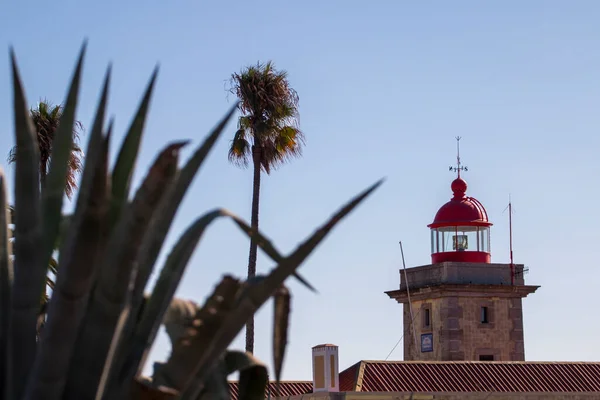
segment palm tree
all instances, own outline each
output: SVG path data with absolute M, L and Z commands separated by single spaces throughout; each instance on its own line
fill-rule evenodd
M 53 105 L 46 100 L 39 102 L 37 108 L 30 109 L 30 115 L 37 133 L 40 160 L 39 164 L 40 180 L 40 185 L 43 190 L 44 187 L 49 165 L 52 155 L 52 146 L 55 133 L 59 125 L 63 109 L 61 105 Z M 65 193 L 70 200 L 77 187 L 76 179 L 78 174 L 82 168 L 82 160 L 83 152 L 78 144 L 79 133 L 83 128 L 80 122 L 76 121 L 74 125 L 73 136 L 73 147 L 69 164 Z M 11 149 L 8 159 L 10 163 L 14 162 L 16 158 L 16 146 Z
M 228 157 L 231 162 L 241 167 L 247 167 L 251 162 L 253 169 L 253 189 L 251 219 L 251 228 L 258 229 L 259 222 L 259 206 L 261 171 L 268 173 L 292 158 L 300 156 L 305 137 L 299 128 L 298 96 L 295 90 L 291 87 L 287 78 L 287 71 L 276 71 L 271 60 L 265 64 L 260 63 L 245 68 L 239 73 L 232 74 L 230 92 L 236 95 L 240 101 L 239 106 L 241 113 L 238 122 L 238 127 L 230 146 Z M 248 279 L 256 275 L 257 243 L 251 238 L 248 266 Z M 246 351 L 253 353 L 254 343 L 254 321 L 251 317 L 246 326 Z

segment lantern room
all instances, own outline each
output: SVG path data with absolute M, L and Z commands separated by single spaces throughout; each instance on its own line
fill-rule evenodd
M 466 196 L 467 184 L 460 176 L 451 183 L 453 198 L 439 209 L 432 223 L 427 226 L 431 229 L 431 243 L 432 263 L 451 262 L 463 262 L 486 263 L 491 263 L 490 240 L 490 228 L 493 224 L 488 221 L 488 216 L 482 204 L 474 198 Z

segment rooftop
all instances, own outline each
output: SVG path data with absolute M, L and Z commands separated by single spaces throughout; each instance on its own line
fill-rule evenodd
M 282 381 L 280 384 L 280 396 L 296 396 L 305 394 L 312 393 L 313 387 L 313 381 Z M 231 400 L 238 400 L 239 396 L 238 381 L 230 381 L 229 383 L 231 395 Z M 269 394 L 271 398 L 276 397 L 276 385 L 274 381 L 272 381 L 267 388 L 267 399 Z
M 523 362 L 433 361 L 429 362 L 419 361 L 372 361 L 364 360 L 353 365 L 341 372 L 339 376 L 340 392 L 386 392 L 447 393 L 490 392 L 509 393 L 513 392 L 528 393 L 581 393 L 600 392 L 600 362 Z M 312 392 L 312 381 L 283 381 L 281 385 L 281 396 L 296 396 Z M 238 400 L 237 382 L 230 382 L 233 400 Z M 272 381 L 269 388 L 271 396 L 275 396 L 275 385 Z
M 340 373 L 340 391 L 375 392 L 548 392 L 600 392 L 600 362 L 534 362 L 444 361 L 361 361 Z

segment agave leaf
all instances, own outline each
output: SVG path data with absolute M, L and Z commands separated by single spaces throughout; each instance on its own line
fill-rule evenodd
M 358 195 L 346 204 L 323 225 L 308 239 L 301 244 L 296 250 L 273 270 L 271 272 L 264 281 L 259 284 L 255 290 L 251 290 L 258 295 L 255 299 L 266 300 L 265 293 L 260 291 L 265 290 L 271 293 L 282 284 L 285 280 L 310 254 L 330 232 L 336 225 L 367 197 L 383 183 L 384 179 L 381 179 Z M 254 296 L 254 293 L 249 294 L 250 298 Z
M 264 400 L 265 396 L 266 388 L 268 384 L 268 372 L 266 366 L 253 357 L 251 353 L 236 351 L 227 351 L 225 355 L 211 371 L 204 387 L 198 398 L 188 398 L 182 397 L 182 400 L 211 400 L 213 399 L 226 400 L 230 399 L 230 389 L 226 376 L 239 371 L 238 400 Z
M 137 270 L 135 267 L 131 273 L 127 293 L 125 299 L 125 303 L 118 320 L 106 359 L 98 387 L 96 393 L 95 399 L 100 400 L 104 398 L 108 399 L 121 398 L 119 397 L 109 397 L 112 396 L 111 392 L 115 392 L 119 389 L 115 386 L 109 388 L 108 383 L 111 374 L 111 370 L 121 341 L 121 336 L 131 310 L 131 300 L 136 277 Z
M 276 249 L 272 243 L 263 235 L 262 238 L 256 240 L 260 240 L 259 246 L 271 259 L 277 263 L 280 263 L 284 258 Z M 230 215 L 233 220 L 238 227 L 248 235 L 251 236 L 253 231 L 253 229 L 243 220 L 234 215 Z M 306 287 L 313 292 L 316 293 L 318 292 L 309 282 L 296 271 L 291 275 L 295 278 Z
M 200 147 L 196 150 L 183 168 L 179 172 L 172 185 L 168 188 L 167 193 L 161 203 L 160 210 L 153 219 L 141 245 L 139 264 L 132 302 L 132 312 L 123 333 L 124 337 L 123 347 L 128 348 L 133 348 L 131 343 L 134 327 L 133 317 L 139 314 L 144 294 L 144 290 L 152 271 L 176 213 L 195 176 L 235 111 L 237 106 L 237 101 L 208 136 Z M 140 364 L 140 359 L 127 361 L 130 368 L 135 364 L 136 371 L 128 372 L 131 379 L 137 371 L 137 365 Z M 123 369 L 123 364 L 116 366 L 117 370 Z
M 239 371 L 240 373 L 238 386 L 239 390 L 238 400 L 263 400 L 265 397 L 265 390 L 268 384 L 268 372 L 266 366 L 259 362 L 251 353 L 236 351 L 226 351 L 225 360 L 228 374 Z
M 231 396 L 229 385 L 227 380 L 226 367 L 224 360 L 222 358 L 212 369 L 209 374 L 203 391 L 195 400 L 229 400 Z
M 111 228 L 116 225 L 123 209 L 127 204 L 131 183 L 144 129 L 146 119 L 153 91 L 158 73 L 158 66 L 156 66 L 148 84 L 144 95 L 134 118 L 128 130 L 113 170 L 112 179 L 112 185 L 111 208 L 110 212 Z
M 198 219 L 183 233 L 170 253 L 158 278 L 152 293 L 144 309 L 140 320 L 135 329 L 125 364 L 119 378 L 120 383 L 127 382 L 138 369 L 142 360 L 144 360 L 155 338 L 166 311 L 185 271 L 187 265 L 200 239 L 208 226 L 216 219 L 226 215 L 223 210 L 218 209 L 207 213 Z
M 197 358 L 206 351 L 212 336 L 223 320 L 236 304 L 236 299 L 241 287 L 241 283 L 231 276 L 225 275 L 201 308 L 197 306 L 194 315 L 190 318 L 179 313 L 175 313 L 180 318 L 165 318 L 165 327 L 172 333 L 171 337 L 172 351 L 170 356 L 166 362 L 155 369 L 153 380 L 158 384 L 181 390 L 186 382 L 193 379 L 193 374 Z M 173 301 L 169 308 L 169 314 L 174 314 L 171 310 L 177 305 Z
M 59 249 L 62 242 L 65 238 L 66 238 L 70 223 L 73 217 L 72 215 L 63 215 L 60 222 L 59 234 L 58 235 L 55 242 L 55 249 Z M 87 152 L 86 155 L 88 154 Z M 82 181 L 83 183 L 83 178 Z
M 38 249 L 43 240 L 39 192 L 39 153 L 36 136 L 29 114 L 14 53 L 11 48 L 14 100 L 14 114 L 16 141 L 15 192 L 15 234 L 14 253 L 15 259 L 12 298 L 12 317 L 11 321 L 12 339 L 11 345 L 20 351 L 12 354 L 12 379 L 15 398 L 21 398 L 35 357 L 37 320 L 41 296 L 44 291 L 47 266 L 42 263 Z
M 266 388 L 268 384 L 268 372 L 266 366 L 253 357 L 251 353 L 236 351 L 227 351 L 225 355 L 211 371 L 204 387 L 198 398 L 188 398 L 182 397 L 182 400 L 227 400 L 231 397 L 229 384 L 226 376 L 239 371 L 238 392 L 238 400 L 264 400 L 265 396 Z
M 182 398 L 191 398 L 198 395 L 204 386 L 195 384 L 205 382 L 211 367 L 216 362 L 243 327 L 248 319 L 261 307 L 299 266 L 336 225 L 381 184 L 383 180 L 380 180 L 346 204 L 312 235 L 299 246 L 291 255 L 287 257 L 266 277 L 251 283 L 240 295 L 238 304 L 226 317 L 219 329 L 213 334 L 205 352 L 198 358 L 194 373 L 194 380 L 190 379 L 182 391 Z M 257 239 L 259 246 L 261 241 Z M 255 235 L 255 231 L 250 234 Z
M 158 155 L 137 192 L 132 203 L 125 209 L 112 233 L 98 271 L 98 280 L 92 294 L 77 342 L 69 376 L 68 395 L 75 399 L 89 399 L 96 395 L 96 389 L 103 371 L 104 361 L 113 338 L 113 334 L 123 307 L 132 270 L 137 263 L 137 257 L 142 239 L 164 193 L 164 187 L 169 185 L 176 172 L 179 152 L 186 142 L 177 142 L 169 145 Z
M 30 399 L 62 399 L 71 357 L 81 322 L 84 316 L 98 263 L 106 247 L 107 219 L 109 202 L 108 161 L 110 132 L 103 138 L 103 128 L 106 110 L 111 71 L 109 66 L 106 74 L 86 153 L 86 159 L 74 214 L 60 251 L 60 261 L 61 269 L 57 273 L 57 281 L 48 310 L 48 317 L 41 338 L 41 345 L 37 355 L 27 393 Z
M 276 396 L 280 396 L 280 382 L 281 374 L 285 352 L 287 346 L 291 298 L 290 292 L 285 286 L 281 286 L 276 292 L 274 296 L 274 306 L 273 341 L 273 348 L 274 366 L 276 381 Z
M 151 346 L 154 341 L 164 314 L 169 305 L 183 275 L 188 262 L 197 244 L 208 225 L 218 218 L 225 216 L 240 221 L 242 220 L 225 209 L 217 209 L 207 213 L 194 222 L 182 235 L 168 257 L 159 277 L 149 300 L 144 307 L 141 319 L 137 325 L 131 339 L 123 349 L 128 355 L 125 359 L 124 366 L 117 369 L 119 385 L 129 381 L 134 375 L 136 370 L 139 371 L 143 366 Z M 259 231 L 254 234 L 260 246 L 268 241 Z
M 129 399 L 142 400 L 176 400 L 178 397 L 178 393 L 176 390 L 162 386 L 163 387 L 159 387 L 155 386 L 153 382 L 146 379 L 141 379 L 133 382 L 132 388 Z
M 153 268 L 177 211 L 195 176 L 235 111 L 237 106 L 236 102 L 191 157 L 179 173 L 176 179 L 161 204 L 160 211 L 153 220 L 143 241 L 140 251 L 139 269 L 133 297 L 133 309 L 138 311 L 143 297 L 143 292 L 152 273 Z
M 12 263 L 10 258 L 11 250 L 11 244 L 8 239 L 8 225 L 10 221 L 10 211 L 7 206 L 7 202 L 6 197 L 7 193 L 4 173 L 0 167 L 0 209 L 5 211 L 0 213 L 0 389 L 0 398 L 5 399 L 12 399 L 11 384 L 12 386 L 10 359 L 11 361 L 10 311 L 11 313 L 11 295 L 13 275 Z
M 45 186 L 42 191 L 42 200 L 43 229 L 42 262 L 47 265 L 52 256 L 59 231 L 62 214 L 62 207 L 68 169 L 73 147 L 73 131 L 83 64 L 87 42 L 83 43 L 72 79 L 59 125 L 54 137 L 52 147 L 52 156 L 50 162 L 50 166 L 46 180 Z
M 181 386 L 185 384 L 192 387 L 197 388 L 198 394 L 194 394 L 192 390 L 185 390 L 180 399 L 185 400 L 219 398 L 230 398 L 217 396 L 223 392 L 218 390 L 220 379 L 225 380 L 226 375 L 240 371 L 238 398 L 252 400 L 264 399 L 265 391 L 268 384 L 268 375 L 266 367 L 255 359 L 250 352 L 227 352 L 217 362 L 217 366 L 225 365 L 225 371 L 211 366 L 208 374 L 197 375 L 186 379 L 194 369 L 198 358 L 208 350 L 208 345 L 216 332 L 236 304 L 239 291 L 243 288 L 237 281 L 232 281 L 231 277 L 226 276 L 193 321 L 187 324 L 187 337 L 174 343 L 172 355 L 163 367 L 161 377 L 168 377 L 162 382 L 174 384 L 176 388 L 181 390 Z M 264 277 L 257 276 L 251 279 L 258 281 Z M 228 284 L 233 287 L 226 291 Z

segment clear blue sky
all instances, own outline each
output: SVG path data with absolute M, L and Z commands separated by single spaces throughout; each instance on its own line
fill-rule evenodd
M 318 296 L 290 281 L 294 297 L 290 340 L 284 379 L 311 378 L 310 346 L 324 342 L 339 344 L 341 369 L 363 359 L 383 359 L 402 335 L 402 309 L 382 292 L 398 288 L 401 262 L 398 241 L 402 239 L 409 267 L 430 262 L 428 228 L 438 208 L 451 197 L 449 165 L 455 161 L 455 135 L 462 135 L 462 158 L 468 170 L 469 193 L 485 205 L 492 221 L 492 258 L 498 262 L 508 262 L 508 215 L 504 210 L 511 192 L 514 206 L 514 248 L 516 261 L 531 268 L 525 280 L 543 287 L 524 301 L 526 359 L 531 360 L 600 360 L 597 309 L 599 237 L 598 224 L 600 124 L 600 1 L 407 2 L 307 1 L 170 2 L 112 1 L 100 2 L 4 2 L 0 11 L 0 140 L 0 154 L 6 154 L 13 143 L 8 45 L 14 45 L 30 103 L 44 97 L 61 103 L 83 38 L 89 38 L 78 119 L 90 127 L 106 65 L 114 62 L 109 114 L 116 116 L 113 157 L 156 62 L 161 68 L 135 182 L 162 146 L 172 139 L 191 138 L 196 146 L 234 100 L 223 88 L 230 74 L 245 65 L 269 58 L 286 71 L 300 96 L 301 126 L 308 138 L 304 156 L 262 180 L 261 227 L 287 253 L 347 199 L 381 177 L 388 177 L 385 185 L 341 225 L 305 264 L 301 272 L 321 291 Z M 235 126 L 230 126 L 186 197 L 170 235 L 167 249 L 193 218 L 218 205 L 250 218 L 251 172 L 229 165 L 225 154 Z M 197 250 L 177 295 L 201 302 L 224 272 L 244 276 L 249 242 L 230 222 L 223 222 L 212 227 Z M 271 359 L 271 302 L 258 313 L 256 355 L 269 363 Z M 170 349 L 167 339 L 161 335 L 152 356 L 163 359 Z M 273 265 L 261 255 L 258 271 L 265 271 Z M 243 332 L 232 346 L 243 349 Z M 390 358 L 403 359 L 401 345 Z

